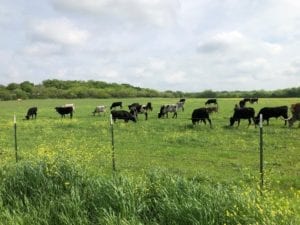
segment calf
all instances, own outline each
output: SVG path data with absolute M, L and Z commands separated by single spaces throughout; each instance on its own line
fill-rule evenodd
M 136 122 L 136 117 L 131 113 L 124 110 L 115 110 L 111 111 L 112 118 L 115 123 L 117 119 L 122 119 L 126 122 L 128 122 L 130 120 L 134 122 Z
M 167 105 L 162 105 L 160 109 L 160 112 L 158 114 L 158 118 L 161 118 L 165 116 L 165 114 L 168 119 L 168 114 L 169 112 L 173 112 L 173 114 L 172 118 L 177 118 L 177 104 L 171 104 Z
M 273 117 L 277 118 L 282 116 L 284 119 L 287 119 L 288 117 L 288 107 L 286 106 L 281 106 L 277 107 L 265 107 L 261 109 L 257 115 L 254 120 L 256 125 L 257 124 L 259 123 L 259 117 L 261 113 L 263 116 L 263 120 L 265 120 L 267 121 L 267 125 L 269 125 L 269 119 Z M 286 120 L 285 120 L 285 126 L 287 122 Z
M 208 99 L 205 103 L 205 105 L 211 104 L 214 103 L 212 104 L 217 104 L 217 99 L 213 98 L 214 99 Z
M 25 117 L 28 121 L 30 118 L 30 116 L 33 120 L 33 116 L 36 120 L 37 112 L 37 107 L 32 107 L 28 109 L 27 114 Z
M 122 102 L 113 102 L 111 106 L 110 105 L 110 110 L 114 109 L 112 108 L 120 107 L 122 110 Z
M 237 122 L 238 120 L 238 127 L 240 123 L 241 118 L 242 119 L 248 119 L 249 123 L 248 124 L 248 128 L 251 123 L 251 118 L 254 122 L 255 110 L 253 108 L 249 107 L 245 107 L 243 108 L 236 108 L 233 115 L 230 119 L 230 126 L 233 126 L 236 120 Z
M 99 116 L 102 111 L 104 113 L 106 111 L 106 107 L 103 105 L 99 105 L 101 106 L 96 106 L 95 110 L 94 110 L 93 114 L 95 117 L 96 112 L 97 114 L 98 112 Z
M 295 103 L 297 104 L 292 104 L 291 106 L 291 110 L 292 116 L 288 119 L 287 120 L 289 124 L 289 127 L 293 126 L 294 122 L 297 122 L 295 121 L 300 120 L 300 103 Z M 299 125 L 300 127 L 300 124 Z
M 58 106 L 60 107 L 55 107 L 55 110 L 60 114 L 62 118 L 65 117 L 66 114 L 70 114 L 70 118 L 72 119 L 73 113 L 73 107 L 69 106 L 69 107 Z
M 207 108 L 197 108 L 199 109 L 195 109 L 192 114 L 192 121 L 193 125 L 194 125 L 200 121 L 204 122 L 205 125 L 206 123 L 206 119 L 207 119 L 210 125 L 210 127 L 212 126 L 211 121 L 209 117 L 209 112 L 208 114 Z

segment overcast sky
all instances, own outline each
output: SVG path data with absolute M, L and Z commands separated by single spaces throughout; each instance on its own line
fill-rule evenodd
M 0 84 L 28 81 L 38 84 L 47 79 L 76 80 L 94 80 L 129 84 L 159 90 L 201 91 L 209 89 L 217 91 L 226 90 L 256 90 L 261 89 L 270 90 L 300 86 L 300 1 L 294 0 L 28 0 L 0 0 Z

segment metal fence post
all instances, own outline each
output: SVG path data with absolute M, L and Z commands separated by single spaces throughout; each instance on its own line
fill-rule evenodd
M 15 147 L 15 158 L 17 163 L 18 161 L 18 154 L 17 147 L 18 149 L 17 142 L 17 127 L 16 120 L 16 116 L 14 113 L 14 133 Z
M 262 194 L 264 183 L 264 173 L 263 156 L 263 116 L 264 115 L 260 114 L 260 121 L 259 125 L 260 129 L 260 188 Z
M 113 171 L 116 171 L 115 162 L 115 156 L 114 141 L 114 132 L 113 123 L 112 114 L 110 114 L 110 120 L 111 132 L 111 136 L 112 140 L 111 138 L 112 143 L 111 141 L 112 145 L 112 167 Z

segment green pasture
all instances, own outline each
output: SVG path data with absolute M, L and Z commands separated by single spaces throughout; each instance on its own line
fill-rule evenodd
M 263 126 L 265 182 L 263 192 L 259 187 L 259 128 L 253 125 L 247 127 L 248 121 L 241 121 L 240 127 L 229 127 L 229 118 L 233 113 L 234 106 L 240 99 L 219 99 L 219 112 L 211 115 L 212 128 L 202 123 L 193 127 L 190 119 L 193 109 L 203 107 L 206 99 L 187 99 L 184 111 L 179 111 L 177 119 L 168 118 L 158 119 L 157 115 L 162 104 L 176 103 L 179 99 L 154 98 L 152 99 L 80 99 L 72 100 L 60 99 L 12 101 L 0 101 L 0 224 L 14 225 L 23 224 L 64 225 L 73 224 L 84 225 L 105 224 L 140 225 L 181 224 L 214 225 L 225 224 L 236 225 L 240 224 L 297 225 L 300 220 L 300 143 L 298 122 L 291 128 L 285 127 L 283 119 L 271 119 L 269 126 Z M 151 101 L 154 109 L 145 122 L 144 115 L 139 115 L 138 123 L 118 121 L 111 127 L 109 109 L 105 114 L 93 116 L 92 113 L 96 105 L 105 105 L 109 108 L 113 101 L 122 101 L 125 109 L 130 104 L 136 102 L 144 104 Z M 248 105 L 255 108 L 256 113 L 264 106 L 290 105 L 300 101 L 300 99 L 260 99 L 258 104 Z M 53 107 L 73 102 L 76 108 L 73 119 L 67 117 L 62 119 Z M 38 106 L 38 115 L 36 120 L 23 120 L 28 108 L 33 106 Z M 14 115 L 16 115 L 18 161 L 16 164 L 14 134 Z M 114 151 L 116 171 L 112 171 L 112 129 L 114 136 Z
M 126 111 L 128 105 L 134 102 L 138 102 L 144 104 L 151 101 L 154 109 L 149 113 L 149 117 L 146 122 L 143 115 L 139 114 L 138 123 L 118 121 L 113 125 L 116 169 L 118 173 L 139 175 L 144 171 L 157 169 L 165 171 L 171 174 L 183 175 L 187 177 L 199 176 L 205 179 L 224 182 L 238 182 L 242 180 L 259 180 L 259 129 L 253 126 L 247 127 L 248 121 L 241 121 L 240 127 L 229 127 L 229 118 L 233 113 L 234 106 L 241 99 L 218 99 L 219 107 L 219 112 L 211 115 L 213 127 L 206 126 L 202 123 L 193 127 L 190 119 L 193 109 L 203 107 L 206 99 L 187 99 L 184 112 L 178 111 L 178 119 L 172 119 L 170 114 L 168 119 L 158 119 L 157 114 L 162 104 L 176 103 L 177 99 L 158 98 L 148 99 L 133 99 L 77 99 L 73 100 L 59 99 L 12 101 L 0 101 L 0 143 L 1 165 L 15 162 L 13 119 L 14 113 L 17 118 L 17 132 L 18 154 L 21 161 L 28 161 L 40 159 L 54 160 L 62 157 L 71 159 L 80 167 L 95 175 L 103 173 L 108 175 L 112 173 L 112 144 L 109 107 L 113 101 L 122 101 Z M 293 188 L 300 189 L 300 143 L 298 122 L 291 128 L 285 127 L 283 119 L 271 119 L 269 126 L 264 126 L 264 161 L 266 185 L 277 187 L 282 190 Z M 249 104 L 247 105 L 255 108 L 256 114 L 263 106 L 271 106 L 290 105 L 300 100 L 293 98 L 285 99 L 259 99 L 259 103 Z M 53 108 L 66 103 L 74 103 L 76 108 L 73 119 L 65 118 L 61 119 L 59 114 Z M 38 106 L 38 115 L 36 120 L 23 120 L 27 110 L 31 106 Z M 106 113 L 99 116 L 93 116 L 92 112 L 97 105 L 106 105 L 108 109 Z

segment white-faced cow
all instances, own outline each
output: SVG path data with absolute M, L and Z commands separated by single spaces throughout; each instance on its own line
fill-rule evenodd
M 254 120 L 256 124 L 259 124 L 259 118 L 261 113 L 263 116 L 263 120 L 265 120 L 267 121 L 267 125 L 269 125 L 269 119 L 273 117 L 277 118 L 280 117 L 284 117 L 282 118 L 287 119 L 288 117 L 288 107 L 286 106 L 280 106 L 276 107 L 265 107 L 261 109 L 260 110 Z M 285 119 L 285 126 L 287 122 Z
M 113 102 L 111 106 L 110 105 L 110 110 L 114 109 L 112 108 L 120 107 L 122 110 L 122 102 Z
M 289 127 L 293 126 L 294 123 L 298 120 L 300 121 L 300 103 L 295 103 L 297 104 L 292 104 L 291 106 L 291 110 L 292 116 L 289 118 L 287 120 L 289 124 Z M 300 122 L 299 124 L 300 127 Z
M 202 121 L 205 125 L 207 119 L 210 125 L 210 127 L 212 126 L 211 121 L 209 117 L 209 112 L 208 114 L 207 108 L 197 108 L 199 109 L 195 109 L 192 114 L 192 121 L 193 125 Z
M 173 112 L 173 114 L 172 118 L 177 118 L 177 111 L 178 107 L 177 104 L 170 104 L 166 105 L 162 105 L 160 109 L 160 112 L 158 114 L 158 118 L 161 118 L 166 116 L 168 119 L 168 114 L 169 112 Z
M 29 120 L 31 116 L 32 120 L 34 117 L 36 120 L 37 114 L 37 107 L 33 107 L 29 108 L 25 117 L 28 121 Z
M 217 101 L 217 99 L 215 98 L 211 98 L 213 99 L 208 99 L 205 103 L 205 105 L 214 104 L 218 104 Z
M 238 127 L 240 123 L 241 118 L 242 119 L 248 119 L 249 123 L 248 124 L 248 128 L 251 123 L 251 119 L 252 119 L 254 123 L 255 110 L 253 108 L 249 107 L 246 107 L 242 108 L 236 108 L 233 115 L 230 119 L 230 126 L 233 126 L 236 120 L 238 123 Z
M 99 114 L 103 112 L 104 114 L 106 110 L 106 107 L 103 105 L 99 105 L 98 107 L 97 105 L 93 112 L 94 117 L 95 116 L 97 112 L 98 115 L 101 115 Z
M 111 112 L 113 121 L 116 122 L 117 119 L 121 119 L 125 121 L 126 123 L 130 120 L 134 122 L 136 122 L 136 118 L 135 115 L 132 114 L 132 112 L 128 112 L 124 110 L 114 110 L 112 111 Z
M 60 107 L 55 107 L 55 110 L 60 114 L 62 118 L 65 117 L 66 114 L 70 114 L 70 118 L 72 119 L 73 115 L 73 107 L 69 106 L 69 107 L 58 106 Z

